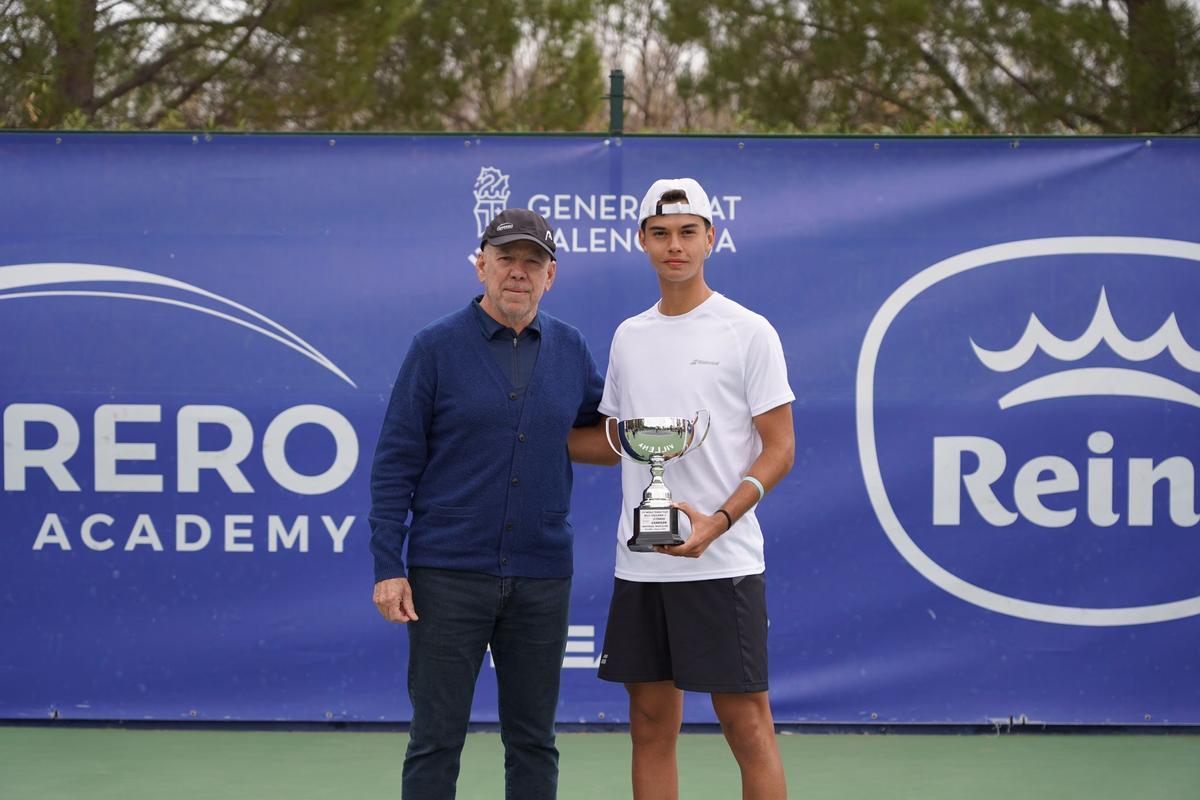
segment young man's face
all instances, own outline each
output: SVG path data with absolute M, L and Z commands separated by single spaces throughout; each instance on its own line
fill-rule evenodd
M 666 214 L 649 218 L 639 234 L 639 239 L 651 263 L 661 280 L 674 283 L 691 280 L 701 273 L 704 261 L 713 244 L 715 231 L 706 225 L 703 217 L 687 214 Z
M 486 310 L 501 317 L 511 325 L 518 322 L 529 322 L 536 313 L 539 302 L 545 291 L 549 289 L 555 276 L 556 263 L 545 250 L 533 242 L 523 240 L 500 245 L 486 245 L 476 261 L 477 274 L 484 287 L 484 305 Z

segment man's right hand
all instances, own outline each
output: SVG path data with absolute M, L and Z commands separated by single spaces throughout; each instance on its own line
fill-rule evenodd
M 419 620 L 414 607 L 411 587 L 407 578 L 395 578 L 376 582 L 374 589 L 374 602 L 381 615 L 390 622 L 405 623 Z

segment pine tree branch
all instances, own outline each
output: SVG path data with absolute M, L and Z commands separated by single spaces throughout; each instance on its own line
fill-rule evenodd
M 904 110 L 917 117 L 928 119 L 930 115 L 928 111 L 917 106 L 892 93 L 878 89 L 871 85 L 858 81 L 846 74 L 832 76 L 832 78 L 843 82 L 850 87 L 876 98 L 892 104 Z
M 216 33 L 246 26 L 252 24 L 256 26 L 262 23 L 257 13 L 228 23 L 220 23 L 204 33 L 192 36 L 165 52 L 152 62 L 140 66 L 127 78 L 89 103 L 85 110 L 90 116 L 110 103 L 134 90 L 153 82 L 162 71 L 189 53 L 206 46 Z
M 1200 112 L 1198 112 L 1190 119 L 1169 132 L 1171 134 L 1182 134 L 1194 128 L 1200 128 Z
M 1005 74 L 1014 84 L 1020 88 L 1042 108 L 1049 109 L 1053 106 L 1035 87 L 1013 70 L 997 55 L 973 37 L 967 36 L 963 38 L 970 44 L 994 66 Z M 1078 126 L 1073 119 L 1055 109 L 1054 115 L 1061 123 L 1074 132 L 1078 132 Z
M 275 0 L 269 0 L 246 28 L 242 35 L 217 63 L 197 76 L 186 85 L 151 118 L 149 124 L 152 128 L 168 113 L 183 104 L 225 68 L 248 44 L 253 36 L 260 28 Z
M 252 83 L 266 74 L 268 68 L 276 62 L 276 55 L 290 42 L 280 37 L 262 57 L 253 62 L 253 67 L 248 74 L 244 76 L 240 84 L 232 92 L 230 97 L 226 98 L 223 108 L 213 116 L 219 125 L 233 125 L 236 121 L 231 118 L 232 111 L 243 97 Z
M 148 25 L 179 27 L 194 26 L 225 27 L 229 24 L 218 20 L 202 19 L 181 15 L 154 15 L 131 17 L 117 19 L 107 24 L 99 29 L 98 34 L 107 34 L 125 28 Z
M 921 58 L 958 102 L 959 105 L 977 125 L 984 130 L 991 131 L 994 127 L 991 121 L 966 90 L 953 75 L 947 66 L 930 51 L 921 45 L 917 45 L 917 51 Z

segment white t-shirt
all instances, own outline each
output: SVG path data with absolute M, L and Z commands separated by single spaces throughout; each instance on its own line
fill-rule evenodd
M 788 384 L 784 354 L 778 334 L 766 319 L 716 292 L 693 310 L 677 317 L 662 315 L 657 305 L 623 322 L 614 334 L 600 412 L 621 419 L 655 416 L 692 417 L 703 408 L 711 414 L 711 429 L 701 447 L 665 464 L 664 480 L 676 502 L 686 501 L 702 513 L 711 514 L 724 503 L 761 452 L 762 443 L 751 418 L 796 399 Z M 623 498 L 616 548 L 616 576 L 629 581 L 658 582 L 701 580 L 756 574 L 764 572 L 763 535 L 752 508 L 697 559 L 630 551 L 625 544 L 632 534 L 632 514 L 651 478 L 649 465 L 621 461 Z M 686 539 L 691 533 L 687 518 L 679 512 L 680 533 Z

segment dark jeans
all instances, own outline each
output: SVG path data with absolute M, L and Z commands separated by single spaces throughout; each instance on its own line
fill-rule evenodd
M 558 773 L 558 752 L 555 745 L 554 723 L 567 630 L 571 580 L 498 577 L 477 573 L 414 567 L 408 572 L 418 621 L 407 625 L 410 643 L 408 681 L 413 717 L 403 771 L 403 800 L 448 800 L 454 797 L 476 680 L 489 643 L 496 666 L 501 737 L 505 750 L 505 787 L 508 800 L 555 799 Z

